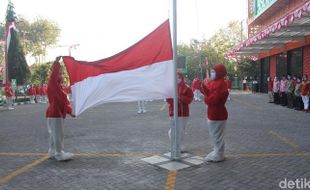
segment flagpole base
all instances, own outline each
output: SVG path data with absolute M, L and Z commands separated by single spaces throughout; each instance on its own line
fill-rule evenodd
M 154 165 L 158 167 L 166 169 L 170 171 L 176 171 L 187 168 L 196 166 L 196 167 L 204 163 L 204 159 L 202 157 L 193 155 L 194 154 L 188 153 L 182 153 L 179 159 L 175 160 L 171 159 L 171 151 L 160 156 L 158 155 L 153 156 L 141 159 L 144 161 L 152 165 Z

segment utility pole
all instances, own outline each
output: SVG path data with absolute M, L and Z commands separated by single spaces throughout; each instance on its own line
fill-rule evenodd
M 72 50 L 72 48 L 76 49 L 79 45 L 80 47 L 80 44 L 73 44 L 69 45 L 60 45 L 56 47 L 68 47 L 68 55 L 71 56 Z
M 243 21 L 242 19 L 240 23 L 241 27 L 240 40 L 241 44 L 243 41 Z
M 81 44 L 71 44 L 73 45 L 69 46 L 69 56 L 71 56 L 71 50 L 72 48 L 76 49 L 78 45 L 79 46 Z

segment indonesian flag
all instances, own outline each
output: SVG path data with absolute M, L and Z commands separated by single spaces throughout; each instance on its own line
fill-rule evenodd
M 78 61 L 69 56 L 64 56 L 63 60 L 69 75 L 71 86 L 74 114 L 78 115 L 90 108 L 104 103 L 115 102 L 126 102 L 142 100 L 172 98 L 174 89 L 173 80 L 173 58 L 171 38 L 169 20 L 167 20 L 152 32 L 134 45 L 123 51 L 111 57 L 94 62 Z
M 11 29 L 17 30 L 16 29 L 16 22 L 11 22 L 7 24 L 5 35 L 5 47 L 6 55 L 8 55 L 9 48 L 11 40 Z M 2 68 L 3 76 L 3 84 L 6 84 L 6 80 L 8 79 L 7 72 L 7 60 L 4 60 L 3 69 Z

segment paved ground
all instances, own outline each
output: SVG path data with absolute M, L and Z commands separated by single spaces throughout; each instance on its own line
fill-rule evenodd
M 148 164 L 140 159 L 154 155 L 161 155 L 169 151 L 170 147 L 167 134 L 169 123 L 167 111 L 161 112 L 162 100 L 147 103 L 148 113 L 141 115 L 136 114 L 137 109 L 136 103 L 121 103 L 107 104 L 90 110 L 75 119 L 66 119 L 65 140 L 65 149 L 76 154 L 75 160 L 67 162 L 57 162 L 47 159 L 47 135 L 44 114 L 47 105 L 20 105 L 13 111 L 5 111 L 0 108 L 0 190 L 41 190 L 114 189 L 178 189 L 216 189 L 247 189 L 280 189 L 279 184 L 284 179 L 290 180 L 303 179 L 310 180 L 310 115 L 267 103 L 267 96 L 259 94 L 232 94 L 232 100 L 227 103 L 229 114 L 226 137 L 227 160 L 221 163 L 213 164 L 208 163 L 174 172 L 170 172 L 164 169 Z M 191 114 L 186 142 L 186 149 L 194 155 L 205 156 L 207 152 L 212 151 L 205 122 L 205 107 L 202 103 L 194 102 L 191 106 Z

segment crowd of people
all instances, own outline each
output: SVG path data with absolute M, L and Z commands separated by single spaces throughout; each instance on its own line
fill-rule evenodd
M 27 102 L 32 103 L 30 104 L 43 103 L 48 103 L 47 92 L 47 88 L 48 90 L 47 84 L 43 84 L 39 85 L 30 84 L 25 87 L 25 92 L 23 95 L 24 98 L 25 96 L 28 98 L 29 98 Z M 8 110 L 12 110 L 15 108 L 13 107 L 14 103 L 15 92 L 14 89 L 12 87 L 11 83 L 9 81 L 4 85 L 3 90 L 3 94 L 5 98 L 5 105 Z M 71 93 L 70 88 L 69 86 L 64 86 L 64 89 L 69 96 L 70 98 Z
M 309 106 L 310 86 L 310 82 L 307 75 L 305 75 L 301 77 L 294 75 L 293 77 L 290 75 L 283 75 L 281 79 L 276 76 L 275 76 L 273 80 L 272 80 L 269 76 L 267 80 L 268 82 L 268 90 L 269 102 L 272 103 L 279 105 L 285 106 L 292 109 L 299 110 L 305 112 L 309 112 Z
M 45 84 L 41 85 L 29 85 L 28 89 L 27 90 L 27 95 L 28 95 L 30 99 L 30 103 L 47 103 L 47 85 Z

